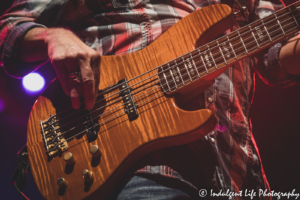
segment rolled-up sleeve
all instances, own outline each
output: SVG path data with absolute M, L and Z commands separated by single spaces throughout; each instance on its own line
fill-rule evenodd
M 272 45 L 265 54 L 263 60 L 263 64 L 261 65 L 255 66 L 256 71 L 261 79 L 267 84 L 272 86 L 283 87 L 288 87 L 296 84 L 300 82 L 300 77 L 291 75 L 286 72 L 282 67 L 279 60 L 279 54 L 282 47 L 284 43 L 284 40 L 283 42 Z M 259 3 L 256 8 L 255 13 L 259 19 L 267 16 L 284 7 L 281 5 L 274 4 L 268 1 L 259 1 Z
M 291 75 L 284 70 L 281 65 L 279 59 L 279 53 L 282 47 L 282 43 L 278 43 L 274 45 L 273 45 L 264 56 L 264 64 L 263 66 L 259 66 L 257 67 L 257 71 L 260 77 L 263 81 L 269 85 L 273 86 L 282 87 L 288 87 L 300 83 L 300 77 L 298 76 Z
M 33 28 L 38 27 L 49 27 L 53 26 L 60 13 L 65 2 L 64 0 L 26 0 L 28 1 L 20 0 L 16 0 L 11 8 L 4 13 L 0 18 L 0 60 L 3 64 L 5 71 L 9 74 L 15 77 L 21 77 L 32 71 L 42 64 L 44 61 L 33 63 L 25 63 L 19 60 L 18 57 L 19 50 L 23 39 L 27 32 Z

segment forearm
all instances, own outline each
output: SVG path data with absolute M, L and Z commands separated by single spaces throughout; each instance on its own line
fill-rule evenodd
M 282 51 L 283 45 L 280 43 L 278 43 L 273 45 L 269 48 L 261 51 L 257 53 L 253 56 L 254 58 L 255 65 L 254 66 L 255 71 L 264 82 L 269 85 L 279 87 L 288 87 L 296 84 L 299 83 L 300 79 L 296 76 L 292 75 L 285 70 L 281 65 L 279 62 L 279 56 L 281 49 Z M 296 63 L 295 66 L 297 67 Z
M 33 28 L 26 33 L 22 42 L 18 53 L 18 57 L 21 61 L 30 63 L 45 60 L 49 59 L 48 58 L 48 52 L 46 40 L 50 29 L 46 28 Z
M 287 41 L 283 46 L 280 51 L 279 56 L 279 60 L 282 67 L 286 72 L 292 75 L 300 75 L 300 47 L 299 36 L 295 36 Z

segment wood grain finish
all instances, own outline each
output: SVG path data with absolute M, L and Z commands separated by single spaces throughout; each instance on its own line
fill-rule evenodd
M 107 99 L 97 103 L 92 114 L 100 124 L 97 128 L 98 138 L 92 142 L 87 141 L 86 135 L 80 135 L 68 141 L 69 150 L 67 151 L 72 153 L 76 160 L 75 165 L 67 165 L 63 158 L 63 154 L 50 159 L 47 157 L 41 132 L 40 120 L 48 119 L 51 114 L 57 114 L 70 106 L 70 100 L 64 96 L 59 87 L 58 80 L 54 81 L 37 100 L 31 112 L 28 124 L 28 151 L 32 171 L 36 184 L 45 199 L 78 199 L 103 197 L 116 182 L 121 178 L 137 159 L 152 151 L 165 147 L 187 143 L 201 138 L 215 126 L 215 120 L 211 111 L 206 109 L 193 111 L 186 111 L 179 108 L 172 97 L 161 93 L 159 83 L 155 83 L 157 79 L 157 69 L 153 71 L 128 82 L 132 89 L 132 94 L 138 107 L 139 117 L 131 123 L 124 112 L 124 106 L 115 90 L 103 95 Z M 102 56 L 101 61 L 101 73 L 99 90 L 101 90 L 115 84 L 120 80 L 125 78 L 129 80 L 193 50 L 203 33 L 209 29 L 216 31 L 212 27 L 226 21 L 231 15 L 230 7 L 223 5 L 213 5 L 193 13 L 178 22 L 150 45 L 142 50 L 131 54 L 119 56 Z M 79 132 L 85 129 L 81 127 L 80 116 L 72 109 L 63 114 L 58 114 L 61 119 L 62 132 L 68 130 L 72 126 Z M 98 161 L 88 152 L 91 145 L 98 145 L 102 154 Z M 84 169 L 92 170 L 94 177 L 93 182 L 89 183 L 85 182 L 81 174 Z M 61 177 L 65 178 L 69 185 L 64 189 L 59 189 L 56 180 Z M 96 109 L 101 107 L 105 105 L 105 109 Z

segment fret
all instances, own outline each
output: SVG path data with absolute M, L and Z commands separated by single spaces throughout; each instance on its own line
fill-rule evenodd
M 210 51 L 210 54 L 214 63 L 216 69 L 218 69 L 212 54 Z
M 175 59 L 174 61 L 175 61 L 177 71 L 182 81 L 182 84 L 185 85 L 185 83 L 182 76 L 177 63 Z
M 224 56 L 226 61 L 225 63 L 228 64 L 228 60 L 229 61 L 232 59 L 230 49 L 230 42 L 228 42 L 228 36 L 226 41 L 226 37 L 223 37 L 221 38 L 217 41 L 217 43 L 219 46 L 223 55 Z
M 298 27 L 299 27 L 299 25 L 294 15 L 294 13 L 293 15 L 290 7 L 288 7 L 289 10 L 294 20 Z
M 285 37 L 285 33 L 277 17 L 276 13 L 274 13 L 274 15 L 276 18 L 277 22 L 279 25 Z
M 263 42 L 262 47 L 264 45 L 264 41 L 266 37 L 263 32 L 263 29 L 262 31 L 260 26 L 261 26 L 260 24 L 259 26 L 255 26 L 256 35 L 259 36 L 256 38 L 260 40 L 259 41 Z M 267 43 L 269 42 L 267 41 L 266 41 Z
M 198 77 L 201 77 L 198 71 L 195 63 L 194 60 L 192 60 L 193 64 L 196 69 L 196 70 Z
M 187 66 L 186 65 L 185 61 L 183 57 L 181 57 L 183 61 L 183 63 L 187 72 L 189 76 L 191 81 L 193 81 L 190 74 Z
M 171 90 L 171 88 L 170 87 L 166 76 L 164 72 L 163 74 L 165 79 L 168 87 L 169 89 L 170 92 Z
M 237 58 L 237 57 L 232 45 L 229 39 L 228 35 L 226 35 L 228 41 L 232 50 L 235 57 L 236 60 Z
M 283 28 L 286 34 L 286 35 L 296 32 L 298 28 L 295 22 L 293 17 L 289 14 L 287 9 L 285 9 L 286 13 L 282 14 L 284 15 L 283 19 L 280 15 L 280 20 L 282 24 L 282 28 Z
M 193 58 L 191 52 L 190 54 L 190 59 L 192 60 L 193 64 L 194 67 L 196 72 L 197 72 L 198 77 L 200 78 L 200 74 L 199 73 L 196 65 Z
M 264 22 L 261 18 L 260 21 L 262 22 L 262 26 L 263 25 L 266 32 L 271 42 L 272 42 L 272 39 L 269 34 L 266 26 L 264 23 Z
M 182 81 L 182 84 L 185 85 L 185 83 L 179 69 L 178 66 L 176 68 Z
M 201 54 L 199 49 L 198 49 L 200 57 L 201 57 L 202 62 L 204 65 L 205 69 L 208 75 L 208 73 L 209 73 L 205 62 Z
M 260 46 L 255 36 L 255 35 L 252 30 L 250 25 L 247 27 L 249 27 L 253 37 L 255 40 L 257 44 L 258 48 L 260 48 Z
M 175 63 L 172 67 L 170 65 L 171 70 L 170 71 L 172 77 L 174 78 L 177 83 L 177 85 L 180 85 L 180 79 L 178 75 L 177 76 L 178 73 L 176 69 L 173 68 L 175 68 L 174 65 L 175 67 Z
M 213 56 L 210 50 L 208 44 L 207 46 L 208 50 L 213 61 L 216 69 L 218 69 Z
M 245 49 L 247 54 L 249 54 L 245 45 L 242 39 L 238 30 L 237 31 L 238 35 Z
M 187 56 L 189 57 L 186 57 L 185 63 L 186 61 L 186 67 L 190 75 L 191 79 L 193 79 L 195 73 L 195 69 L 194 69 L 192 64 L 191 61 L 191 56 Z
M 159 79 L 161 87 L 164 91 L 165 92 L 167 93 L 166 89 L 164 87 L 164 82 L 167 82 L 165 74 L 163 71 L 164 71 L 162 66 L 160 66 L 161 72 L 160 76 L 159 74 Z M 168 83 L 167 85 L 169 86 Z
M 178 88 L 175 80 L 173 74 L 172 70 L 168 62 L 168 66 L 170 70 L 169 70 L 172 78 L 175 86 L 177 90 L 177 88 Z
M 224 60 L 226 65 L 227 65 L 227 62 L 225 58 L 221 48 L 220 47 L 219 42 L 217 40 L 217 44 L 219 48 L 219 49 Z
M 282 31 L 280 28 L 280 27 L 274 15 L 272 15 L 268 16 L 269 17 L 263 19 L 264 22 L 268 27 L 269 34 L 273 41 L 279 39 L 277 38 L 281 38 L 283 36 Z

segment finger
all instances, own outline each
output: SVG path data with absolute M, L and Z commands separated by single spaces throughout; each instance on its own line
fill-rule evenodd
M 98 91 L 100 80 L 100 58 L 101 58 L 99 53 L 97 51 L 97 55 L 91 60 L 91 64 L 94 76 L 95 84 L 95 100 L 93 101 L 96 101 L 98 93 Z
M 93 71 L 90 65 L 90 59 L 80 59 L 81 72 L 81 76 L 84 93 L 85 107 L 90 110 L 91 109 L 94 107 L 95 99 L 95 80 Z
M 68 75 L 68 83 L 70 91 L 70 95 L 72 104 L 72 107 L 75 109 L 79 109 L 81 105 L 80 100 L 80 94 L 81 80 L 79 68 L 80 65 L 73 60 L 69 59 L 71 60 L 65 60 L 67 61 Z
M 68 71 L 65 65 L 63 64 L 65 63 L 59 62 L 53 62 L 52 64 L 56 71 L 57 75 L 58 78 L 61 84 L 62 88 L 66 95 L 70 96 L 70 92 L 68 80 Z
M 80 97 L 79 93 L 81 82 L 80 73 L 78 72 L 72 72 L 74 73 L 69 73 L 68 84 L 69 82 L 70 91 L 70 95 L 73 109 L 79 109 L 81 104 L 80 103 Z

